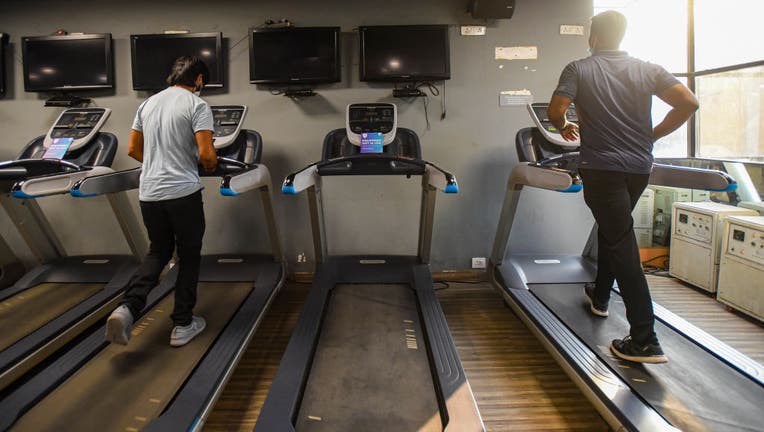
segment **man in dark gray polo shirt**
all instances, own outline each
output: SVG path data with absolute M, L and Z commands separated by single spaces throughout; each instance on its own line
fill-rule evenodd
M 642 270 L 631 213 L 648 182 L 653 162 L 652 149 L 655 141 L 673 131 L 687 121 L 699 106 L 694 95 L 672 75 L 660 66 L 631 57 L 618 50 L 626 29 L 626 17 L 615 11 L 607 11 L 592 17 L 589 41 L 592 56 L 568 64 L 562 73 L 548 109 L 548 117 L 566 140 L 581 139 L 579 170 L 584 182 L 584 198 L 598 225 L 598 273 L 594 284 L 587 284 L 584 291 L 594 315 L 606 318 L 611 288 L 615 279 L 622 295 L 631 332 L 623 339 L 612 341 L 610 348 L 617 357 L 636 362 L 659 363 L 667 361 L 654 330 L 654 315 L 648 286 Z M 653 128 L 650 108 L 655 94 L 673 108 L 660 123 Z M 566 120 L 565 113 L 571 102 L 575 103 L 580 126 Z

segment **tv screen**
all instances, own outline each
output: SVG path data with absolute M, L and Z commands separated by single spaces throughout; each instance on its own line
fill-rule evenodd
M 250 46 L 250 82 L 255 84 L 268 83 L 277 84 L 300 83 L 327 83 L 340 82 L 339 27 L 307 27 L 303 28 L 261 28 L 251 29 Z
M 5 59 L 6 55 L 5 48 L 8 38 L 7 34 L 0 33 L 0 97 L 4 97 L 6 90 L 6 64 Z
M 22 38 L 22 49 L 25 91 L 30 92 L 108 88 L 114 88 L 112 45 L 111 34 L 76 34 L 78 35 L 27 37 Z
M 385 81 L 389 82 L 408 81 L 433 81 L 450 79 L 450 71 L 448 25 L 416 25 L 412 26 L 367 26 L 359 28 L 360 38 L 360 81 Z
M 207 65 L 210 75 L 206 87 L 220 88 L 224 86 L 223 76 L 222 33 L 159 34 L 131 35 L 132 81 L 134 90 L 159 90 L 167 87 L 166 79 L 170 73 L 172 65 L 177 58 L 183 56 L 195 56 L 199 58 Z

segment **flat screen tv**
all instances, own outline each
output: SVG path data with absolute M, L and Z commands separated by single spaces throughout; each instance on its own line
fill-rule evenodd
M 75 34 L 73 35 L 26 37 L 21 38 L 25 92 L 33 92 L 114 88 L 112 41 L 111 34 Z
M 250 30 L 250 82 L 254 84 L 278 84 L 329 83 L 341 81 L 339 45 L 339 27 L 288 27 L 286 28 L 254 28 Z
M 224 74 L 222 48 L 222 33 L 218 32 L 206 33 L 158 34 L 131 35 L 132 85 L 134 90 L 159 90 L 167 87 L 166 79 L 170 73 L 174 61 L 181 56 L 195 56 L 199 58 L 207 65 L 210 75 L 206 87 L 219 88 L 224 86 Z
M 5 60 L 6 54 L 5 49 L 8 38 L 8 35 L 4 33 L 0 33 L 0 97 L 4 97 L 6 90 L 6 64 Z
M 406 26 L 364 26 L 359 28 L 360 38 L 360 81 L 404 82 L 421 81 L 436 81 L 450 79 L 450 63 L 448 29 L 448 25 L 410 25 Z

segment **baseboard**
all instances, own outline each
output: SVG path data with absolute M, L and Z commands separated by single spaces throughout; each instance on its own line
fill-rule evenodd
M 482 270 L 447 270 L 443 271 L 432 272 L 433 281 L 457 282 L 461 281 L 466 282 L 478 282 L 487 281 L 487 273 Z M 294 272 L 289 275 L 289 280 L 298 283 L 312 283 L 314 274 L 313 272 Z

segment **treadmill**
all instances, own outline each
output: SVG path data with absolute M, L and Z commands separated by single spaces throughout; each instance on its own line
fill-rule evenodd
M 131 222 L 134 218 L 126 196 L 119 193 L 109 195 L 108 200 L 134 255 L 108 255 L 68 256 L 36 200 L 44 197 L 68 193 L 75 182 L 91 176 L 113 172 L 110 168 L 118 147 L 117 138 L 112 134 L 99 131 L 111 112 L 106 108 L 72 108 L 62 112 L 46 135 L 33 139 L 15 160 L 0 163 L 0 202 L 19 232 L 41 264 L 32 269 L 12 285 L 0 291 L 0 373 L 0 390 L 8 386 L 30 369 L 110 312 L 135 270 L 147 247 L 141 231 Z
M 423 159 L 418 136 L 411 130 L 397 127 L 396 105 L 391 104 L 350 104 L 346 110 L 346 127 L 329 132 L 324 140 L 321 160 L 287 177 L 282 187 L 284 194 L 296 194 L 307 189 L 317 267 L 311 290 L 262 408 L 254 430 L 259 432 L 288 431 L 484 431 L 483 423 L 433 286 L 429 265 L 436 188 L 448 193 L 459 192 L 455 177 Z M 422 194 L 418 250 L 417 256 L 328 256 L 321 197 L 321 181 L 324 176 L 356 176 L 360 175 L 390 175 L 421 176 Z
M 525 323 L 591 401 L 614 430 L 640 430 L 735 431 L 764 430 L 761 413 L 764 402 L 764 367 L 654 302 L 656 330 L 669 360 L 667 364 L 651 365 L 628 362 L 615 357 L 609 350 L 610 341 L 628 335 L 629 329 L 622 300 L 614 286 L 610 304 L 610 316 L 606 319 L 593 316 L 583 295 L 584 284 L 596 280 L 596 224 L 582 255 L 551 255 L 512 253 L 505 260 L 505 253 L 520 195 L 525 186 L 564 192 L 580 192 L 583 183 L 577 173 L 578 143 L 565 142 L 546 117 L 547 104 L 534 103 L 528 108 L 537 127 L 520 129 L 515 140 L 520 162 L 511 171 L 489 267 L 490 278 L 512 309 Z M 736 185 L 732 178 L 720 171 L 655 164 L 650 179 L 650 184 L 719 191 L 733 191 Z M 567 114 L 569 119 L 576 120 L 573 110 Z
M 73 346 L 22 384 L 0 396 L 0 429 L 44 431 L 60 429 L 63 422 L 71 430 L 167 431 L 199 430 L 248 345 L 255 331 L 283 283 L 285 272 L 272 204 L 272 190 L 269 170 L 260 162 L 263 143 L 259 133 L 241 128 L 247 109 L 243 105 L 212 106 L 215 126 L 214 137 L 218 160 L 216 172 L 206 177 L 221 177 L 220 194 L 255 199 L 245 192 L 258 191 L 265 210 L 265 223 L 270 239 L 271 255 L 239 254 L 202 256 L 195 313 L 205 317 L 208 323 L 205 331 L 183 348 L 173 348 L 168 344 L 172 323 L 169 318 L 173 305 L 172 289 L 177 276 L 177 267 L 173 267 L 149 296 L 146 308 L 135 320 L 130 343 L 125 347 L 105 341 L 103 322 Z M 79 196 L 90 196 L 137 188 L 140 173 L 139 168 L 86 179 L 76 184 L 72 193 Z

